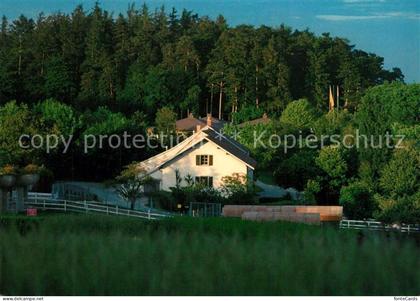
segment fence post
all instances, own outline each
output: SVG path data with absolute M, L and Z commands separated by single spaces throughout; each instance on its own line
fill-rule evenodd
M 45 212 L 46 206 L 46 202 L 44 198 L 43 203 L 43 209 Z
M 116 215 L 119 215 L 118 206 L 117 204 L 116 209 Z
M 88 212 L 87 203 L 86 199 L 85 201 L 84 199 L 84 205 L 86 214 Z
M 68 201 L 64 200 L 64 209 L 65 213 L 67 210 L 67 206 L 66 202 Z
M 149 208 L 148 213 L 148 218 L 150 221 L 151 217 L 151 213 Z
M 109 207 L 107 205 L 106 209 L 107 207 L 107 215 L 109 215 Z

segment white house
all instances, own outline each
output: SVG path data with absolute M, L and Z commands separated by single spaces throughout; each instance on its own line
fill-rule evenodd
M 240 144 L 234 140 L 221 134 L 211 127 L 211 121 L 210 124 L 200 128 L 198 127 L 196 132 L 185 140 L 168 150 L 146 160 L 140 163 L 138 167 L 158 182 L 160 190 L 168 190 L 176 185 L 177 178 L 176 173 L 183 179 L 187 176 L 191 176 L 194 181 L 202 183 L 210 187 L 219 188 L 222 184 L 222 178 L 226 176 L 231 176 L 236 173 L 247 176 L 252 179 L 254 170 L 256 166 L 256 161 L 250 157 L 249 152 Z

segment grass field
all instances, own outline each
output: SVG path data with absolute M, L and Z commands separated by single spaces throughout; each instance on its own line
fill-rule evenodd
M 15 217 L 0 217 L 0 295 L 418 295 L 420 288 L 419 244 L 415 237 L 391 234 L 367 232 L 363 234 L 350 230 L 339 230 L 334 227 L 323 227 L 284 223 L 257 223 L 225 218 L 205 219 L 178 218 L 154 222 L 106 216 L 51 215 L 37 218 Z

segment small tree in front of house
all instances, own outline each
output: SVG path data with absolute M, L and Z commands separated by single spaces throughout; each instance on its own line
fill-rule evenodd
M 225 203 L 228 204 L 242 205 L 249 204 L 253 204 L 257 203 L 256 190 L 253 182 L 249 180 L 247 176 L 243 174 L 235 173 L 230 176 L 226 176 L 222 178 L 221 192 L 225 199 Z
M 117 193 L 126 201 L 130 204 L 131 211 L 135 206 L 137 200 L 144 192 L 144 186 L 153 182 L 153 179 L 145 173 L 144 169 L 140 168 L 134 163 L 127 166 L 116 179 L 118 184 L 116 186 Z

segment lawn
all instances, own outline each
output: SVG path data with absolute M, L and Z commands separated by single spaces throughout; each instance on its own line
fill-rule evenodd
M 176 218 L 159 221 L 144 221 L 128 218 L 86 215 L 48 215 L 34 218 L 8 216 L 0 217 L 0 294 L 5 295 L 417 295 L 420 291 L 420 278 L 419 245 L 416 237 L 392 234 L 338 230 L 332 226 L 314 226 L 286 223 L 261 223 L 222 218 L 206 219 Z

